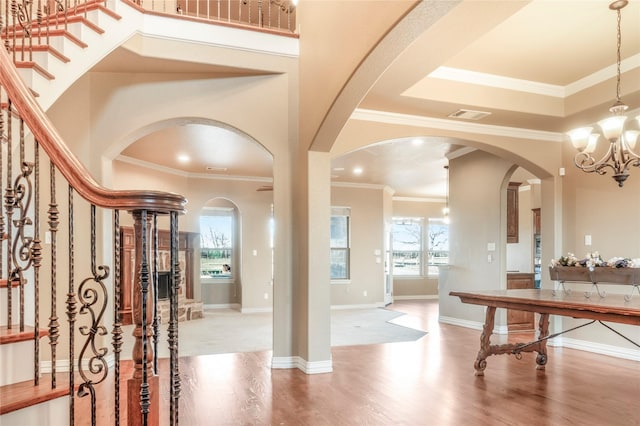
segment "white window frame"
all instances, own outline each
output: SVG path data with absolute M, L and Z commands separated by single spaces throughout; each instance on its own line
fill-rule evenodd
M 394 217 L 393 222 L 394 226 L 403 222 L 406 224 L 415 224 L 420 226 L 419 237 L 419 248 L 416 250 L 396 250 L 393 243 L 394 234 L 392 230 L 392 260 L 391 271 L 393 276 L 402 279 L 413 279 L 438 276 L 439 271 L 436 266 L 448 265 L 449 242 L 448 233 L 448 225 L 444 219 L 440 218 L 429 218 L 427 219 L 419 217 Z M 417 258 L 420 262 L 417 274 L 409 274 L 395 273 L 399 268 L 395 260 L 396 259 L 395 252 L 417 253 Z M 445 241 L 439 243 L 445 247 L 439 250 L 435 250 L 431 247 L 432 241 L 432 226 L 436 224 L 447 226 Z M 435 261 L 435 251 L 440 255 L 436 257 L 441 261 Z M 446 261 L 441 260 L 446 258 Z M 446 256 L 441 255 L 446 254 Z
M 392 229 L 391 256 L 392 260 L 391 265 L 391 272 L 394 277 L 402 279 L 412 279 L 423 278 L 425 275 L 424 271 L 425 257 L 424 252 L 425 232 L 424 219 L 419 217 L 393 217 L 392 222 Z M 403 225 L 415 225 L 420 226 L 417 244 L 419 244 L 418 250 L 401 250 L 396 248 L 394 243 L 399 233 L 397 227 Z M 409 253 L 417 253 L 417 259 L 419 263 L 417 274 L 402 273 L 404 266 L 401 266 L 397 259 L 396 252 Z
M 345 253 L 346 260 L 345 263 L 345 276 L 341 277 L 333 278 L 331 269 L 333 256 L 330 255 L 330 275 L 331 283 L 338 284 L 343 284 L 350 283 L 350 274 L 351 270 L 350 266 L 351 230 L 351 209 L 348 207 L 331 207 L 331 219 L 338 217 L 342 217 L 346 218 L 346 238 L 344 238 L 347 246 L 334 246 L 334 238 L 331 237 L 333 226 L 330 230 L 330 249 L 331 253 L 340 251 Z
M 234 283 L 237 269 L 236 253 L 237 249 L 235 246 L 237 241 L 236 237 L 238 228 L 236 210 L 231 207 L 204 207 L 202 212 L 200 218 L 208 216 L 223 216 L 231 218 L 231 234 L 229 238 L 230 247 L 221 247 L 217 249 L 230 251 L 229 262 L 231 269 L 228 275 L 221 272 L 220 276 L 208 276 L 202 275 L 202 264 L 200 263 L 200 277 L 201 283 L 208 284 L 225 284 Z M 199 219 L 200 233 L 201 233 L 200 262 L 202 257 L 202 252 L 207 249 L 203 243 L 203 234 L 202 223 Z

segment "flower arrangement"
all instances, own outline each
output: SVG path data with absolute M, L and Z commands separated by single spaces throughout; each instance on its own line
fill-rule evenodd
M 568 253 L 567 256 L 561 256 L 560 258 L 551 260 L 551 267 L 563 266 L 586 267 L 593 271 L 597 267 L 624 268 L 632 268 L 636 267 L 640 268 L 640 259 L 636 259 L 617 257 L 613 257 L 606 262 L 597 251 L 589 253 L 588 252 L 584 258 L 578 258 L 572 253 Z

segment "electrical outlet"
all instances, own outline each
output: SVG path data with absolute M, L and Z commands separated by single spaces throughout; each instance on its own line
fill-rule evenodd
M 363 296 L 366 297 L 367 297 L 367 293 L 368 294 L 366 290 L 364 291 L 363 292 Z
M 269 295 L 268 293 L 264 293 L 264 299 L 267 300 L 269 299 Z

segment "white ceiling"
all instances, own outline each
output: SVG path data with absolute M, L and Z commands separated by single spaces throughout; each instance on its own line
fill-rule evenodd
M 510 7 L 509 13 L 502 12 L 500 21 L 451 54 L 441 54 L 442 60 L 433 64 L 434 55 L 421 54 L 439 46 L 445 49 L 449 41 L 427 32 L 400 57 L 378 81 L 359 106 L 366 109 L 442 118 L 461 108 L 491 112 L 488 117 L 475 123 L 557 132 L 565 132 L 579 123 L 588 124 L 605 115 L 615 96 L 616 14 L 608 8 L 607 0 L 536 0 L 531 2 L 465 2 L 451 12 L 451 19 L 461 27 L 449 29 L 462 38 L 472 23 L 496 18 L 495 9 Z M 210 173 L 237 176 L 267 177 L 272 175 L 270 155 L 254 142 L 227 130 L 217 130 L 199 123 L 183 127 L 167 129 L 141 139 L 123 152 L 124 156 L 192 173 Z M 441 197 L 445 194 L 446 170 L 446 154 L 457 149 L 456 141 L 439 138 L 423 138 L 419 145 L 408 139 L 385 141 L 334 159 L 332 175 L 335 181 L 388 185 L 400 196 Z M 623 101 L 633 109 L 640 107 L 640 0 L 632 0 L 622 12 Z M 212 68 L 208 70 L 200 64 L 173 63 L 140 57 L 132 58 L 130 53 L 121 49 L 97 66 L 96 71 L 107 72 L 128 67 L 129 73 L 159 69 L 179 69 L 185 72 L 239 73 L 250 74 L 248 70 Z M 584 96 L 580 103 L 571 98 L 605 84 L 606 96 Z M 175 160 L 177 153 L 187 153 L 193 161 L 179 165 Z M 470 16 L 465 8 L 485 5 L 476 16 Z M 226 171 L 206 172 L 205 166 L 226 167 Z M 356 165 L 363 168 L 361 176 L 351 172 Z

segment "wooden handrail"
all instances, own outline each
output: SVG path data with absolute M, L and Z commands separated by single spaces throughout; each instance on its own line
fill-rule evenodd
M 0 49 L 0 84 L 16 109 L 41 146 L 58 169 L 78 194 L 90 203 L 102 208 L 117 209 L 129 211 L 146 210 L 164 214 L 175 211 L 181 213 L 185 213 L 186 198 L 179 194 L 157 191 L 127 190 L 109 190 L 99 184 L 66 145 L 61 137 L 30 91 L 20 77 L 15 66 L 5 49 Z

